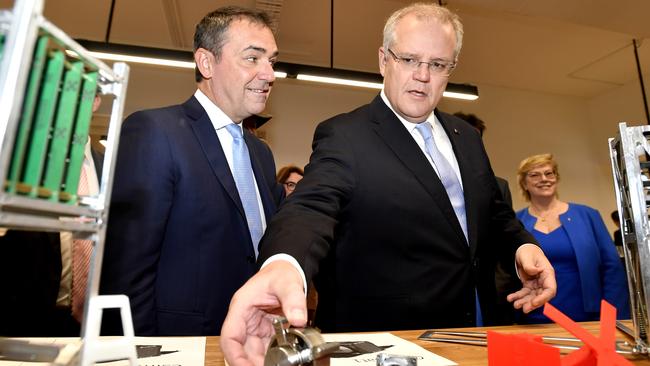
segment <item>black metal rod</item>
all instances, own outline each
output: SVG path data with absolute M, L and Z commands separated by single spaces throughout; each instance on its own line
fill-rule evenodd
M 109 43 L 109 39 L 111 31 L 113 18 L 115 5 L 116 0 L 112 0 L 111 3 L 109 14 L 108 22 L 106 32 L 105 39 L 105 43 Z
M 650 125 L 650 115 L 645 89 L 643 76 L 641 67 L 638 54 L 637 45 L 637 40 L 633 38 L 633 46 L 638 75 L 641 89 L 647 124 Z
M 334 68 L 333 60 L 334 54 L 334 4 L 334 0 L 330 0 L 330 13 L 331 11 L 330 18 L 330 68 Z

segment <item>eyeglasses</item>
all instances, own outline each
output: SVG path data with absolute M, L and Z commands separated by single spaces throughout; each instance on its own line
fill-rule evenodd
M 387 50 L 397 63 L 401 65 L 406 69 L 412 72 L 419 70 L 421 64 L 425 64 L 431 73 L 440 76 L 450 76 L 452 72 L 456 66 L 456 62 L 452 62 L 441 60 L 434 60 L 430 62 L 422 61 L 411 57 L 407 57 L 397 56 L 391 49 L 387 48 Z
M 295 188 L 297 184 L 296 182 L 289 181 L 282 184 L 286 186 L 287 190 L 291 191 L 295 190 Z
M 555 172 L 551 171 L 547 171 L 542 173 L 540 172 L 531 172 L 527 173 L 527 177 L 532 180 L 534 181 L 538 181 L 542 179 L 542 176 L 547 179 L 550 180 L 555 180 L 556 176 Z

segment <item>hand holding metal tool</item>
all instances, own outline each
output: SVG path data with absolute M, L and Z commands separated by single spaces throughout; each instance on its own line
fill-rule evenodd
M 329 354 L 335 351 L 339 348 L 339 344 L 335 342 L 325 342 L 320 333 L 315 328 L 289 328 L 287 319 L 283 317 L 278 317 L 273 320 L 273 324 L 276 332 L 275 338 L 272 339 L 265 357 L 264 366 L 286 366 L 309 365 L 316 365 L 320 366 L 329 365 Z

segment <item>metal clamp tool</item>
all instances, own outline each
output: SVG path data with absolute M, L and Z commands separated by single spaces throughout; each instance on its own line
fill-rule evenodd
M 273 324 L 276 334 L 272 340 L 266 353 L 264 366 L 288 366 L 307 365 L 322 366 L 329 365 L 329 354 L 333 353 L 339 348 L 339 344 L 335 342 L 325 342 L 320 333 L 315 328 L 289 328 L 287 319 L 283 317 L 278 317 L 273 320 Z

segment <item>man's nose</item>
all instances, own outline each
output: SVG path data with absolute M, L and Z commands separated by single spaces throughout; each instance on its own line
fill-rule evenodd
M 275 76 L 273 66 L 271 63 L 263 63 L 260 70 L 258 74 L 258 77 L 260 80 L 264 80 L 270 83 L 274 81 L 275 80 Z
M 416 80 L 425 82 L 429 81 L 429 80 L 431 76 L 431 72 L 428 64 L 427 64 L 423 62 L 419 64 L 418 64 L 413 76 Z

